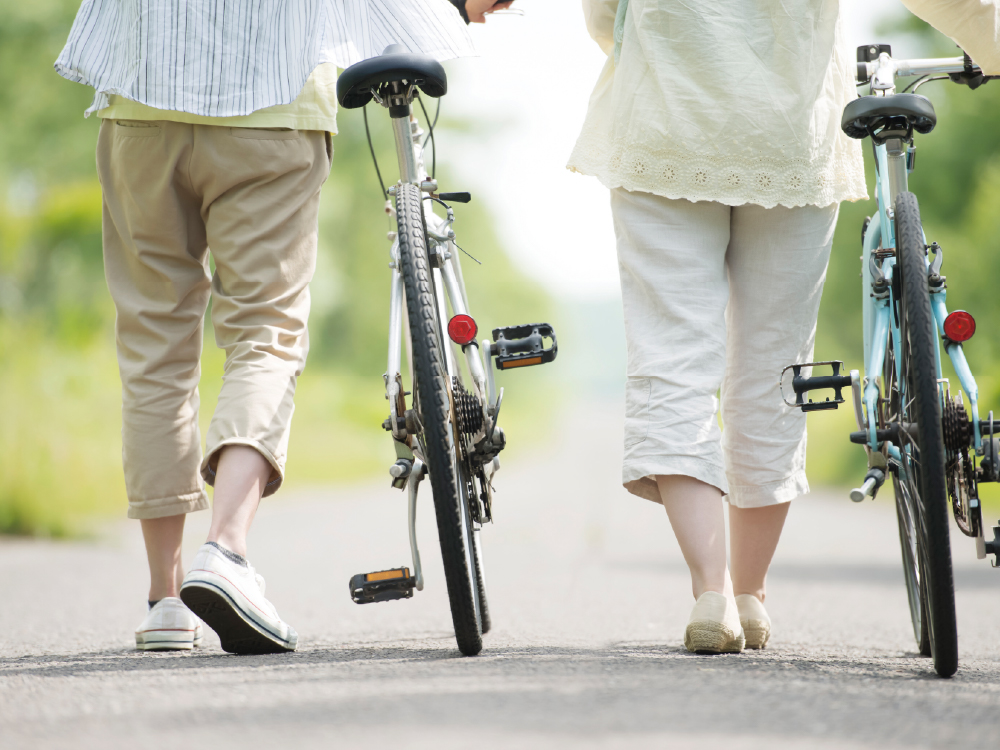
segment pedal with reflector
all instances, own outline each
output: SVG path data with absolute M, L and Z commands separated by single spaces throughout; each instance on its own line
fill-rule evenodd
M 545 323 L 505 327 L 494 329 L 492 333 L 494 343 L 491 348 L 491 354 L 496 356 L 496 369 L 503 370 L 543 364 L 554 361 L 557 354 L 557 340 L 552 326 Z M 549 339 L 552 344 L 545 348 L 545 339 Z
M 359 604 L 380 602 L 400 599 L 411 598 L 416 584 L 416 578 L 410 575 L 410 570 L 406 567 L 352 576 L 350 582 L 350 591 L 353 601 Z

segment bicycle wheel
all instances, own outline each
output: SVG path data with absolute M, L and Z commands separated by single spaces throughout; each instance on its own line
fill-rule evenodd
M 905 565 L 908 553 L 916 552 L 916 570 L 921 606 L 915 607 L 911 590 L 911 612 L 921 609 L 920 626 L 914 628 L 923 653 L 922 629 L 926 627 L 929 650 L 938 674 L 947 678 L 957 671 L 957 630 L 948 520 L 948 500 L 945 469 L 945 452 L 936 360 L 937 337 L 927 283 L 926 252 L 916 196 L 907 192 L 897 198 L 895 210 L 899 304 L 897 311 L 900 331 L 899 378 L 894 384 L 896 408 L 895 420 L 899 425 L 901 463 L 896 471 L 902 502 L 897 498 L 897 508 L 904 507 L 908 516 L 899 523 Z M 911 563 L 907 577 L 908 589 L 913 568 Z M 917 543 L 910 541 L 915 530 Z
M 914 498 L 908 492 L 908 485 L 899 481 L 898 476 L 894 473 L 893 484 L 902 555 L 903 568 L 914 635 L 921 655 L 931 656 L 930 643 L 925 612 L 926 606 L 920 584 L 920 574 L 917 547 L 918 542 L 917 527 L 917 511 Z
M 464 493 L 459 491 L 459 474 L 449 381 L 445 363 L 444 343 L 436 309 L 434 283 L 428 260 L 426 230 L 422 209 L 422 194 L 415 185 L 399 184 L 396 193 L 398 239 L 412 346 L 414 408 L 419 418 L 418 441 L 423 450 L 432 489 L 442 557 L 456 638 L 460 651 L 466 655 L 476 655 L 482 650 L 482 627 L 475 573 L 476 561 L 472 521 Z
M 900 480 L 898 471 L 893 471 L 892 476 L 904 575 L 914 636 L 921 655 L 930 657 L 931 653 L 925 612 L 926 606 L 921 587 L 920 563 L 917 550 L 918 540 L 918 511 L 915 497 L 909 492 L 909 484 Z M 896 356 L 894 339 L 890 335 L 888 343 L 883 372 L 883 381 L 886 385 L 886 404 L 883 423 L 900 422 L 899 411 L 900 392 L 896 376 Z
M 479 599 L 481 630 L 482 634 L 488 633 L 491 628 L 491 621 L 485 588 L 485 582 L 480 544 L 480 530 L 476 529 L 473 535 L 475 566 L 476 585 Z

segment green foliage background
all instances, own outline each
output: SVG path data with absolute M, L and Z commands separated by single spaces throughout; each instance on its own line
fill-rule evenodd
M 93 153 L 99 121 L 81 117 L 93 94 L 90 89 L 61 80 L 52 69 L 78 6 L 78 0 L 37 0 L 0 6 L 0 415 L 0 532 L 62 534 L 74 532 L 80 517 L 96 513 L 123 513 L 125 503 L 120 464 L 120 399 L 113 341 L 114 314 L 103 279 L 101 252 L 101 193 L 95 174 Z M 388 245 L 383 234 L 390 229 L 367 151 L 360 112 L 341 113 L 333 170 L 322 196 L 318 271 L 314 284 L 310 363 L 300 383 L 288 470 L 290 483 L 352 479 L 383 471 L 391 460 L 389 444 L 379 428 L 385 412 L 381 378 L 385 355 Z M 999 407 L 1000 313 L 994 288 L 1000 249 L 1000 81 L 977 90 L 936 82 L 920 89 L 934 101 L 940 122 L 933 134 L 917 137 L 918 158 L 910 186 L 919 195 L 926 233 L 944 247 L 951 309 L 966 308 L 978 318 L 979 333 L 965 348 L 980 385 L 983 408 Z M 487 207 L 475 202 L 457 210 L 462 244 L 485 263 L 464 262 L 466 277 L 484 330 L 498 324 L 550 318 L 560 329 L 560 317 L 607 316 L 607 305 L 556 306 L 544 291 L 512 266 L 499 244 Z M 851 368 L 861 365 L 860 226 L 875 203 L 843 204 L 818 325 L 817 359 L 844 359 Z M 864 474 L 864 454 L 845 440 L 853 420 L 847 409 L 810 417 L 809 475 L 814 484 L 852 485 Z M 552 406 L 554 386 L 543 374 L 526 373 L 517 398 L 504 401 L 508 424 L 516 429 L 523 415 Z M 894 43 L 902 34 L 922 56 L 955 54 L 954 44 L 910 16 L 885 28 L 881 38 Z M 202 401 L 210 407 L 221 383 L 222 353 L 208 344 L 203 361 Z M 373 134 L 384 170 L 391 171 L 395 163 L 385 116 L 373 111 Z M 447 155 L 448 134 L 473 125 L 444 121 L 438 140 Z M 439 180 L 447 188 L 463 188 L 450 182 L 445 168 Z M 578 348 L 574 370 L 587 367 Z
M 62 535 L 78 531 L 80 518 L 95 513 L 124 513 L 125 500 L 120 457 L 120 390 L 114 351 L 114 311 L 102 276 L 101 191 L 95 174 L 94 151 L 99 121 L 81 116 L 94 94 L 91 89 L 61 79 L 52 69 L 79 5 L 78 0 L 38 0 L 33 3 L 0 3 L 0 252 L 0 497 L 0 532 Z M 288 484 L 352 479 L 384 472 L 395 456 L 380 425 L 387 413 L 383 384 L 387 339 L 390 223 L 372 166 L 360 111 L 340 112 L 333 169 L 321 197 L 319 265 L 313 285 L 310 362 L 299 384 L 288 468 Z M 484 263 L 481 267 L 467 260 L 463 265 L 474 312 L 484 332 L 497 325 L 545 319 L 552 310 L 548 294 L 513 267 L 500 246 L 487 208 L 477 201 L 456 208 L 456 229 L 464 247 Z M 508 433 L 550 400 L 544 377 L 504 401 Z M 209 325 L 201 385 L 203 430 L 221 385 L 223 356 L 213 345 Z M 391 181 L 396 161 L 387 116 L 380 110 L 371 113 L 372 134 L 384 173 Z M 445 152 L 449 133 L 468 125 L 444 119 L 436 140 Z M 444 189 L 454 187 L 445 168 L 437 174 Z

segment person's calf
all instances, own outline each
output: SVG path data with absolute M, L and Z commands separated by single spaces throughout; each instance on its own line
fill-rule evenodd
M 246 538 L 272 470 L 270 463 L 254 448 L 241 445 L 228 445 L 220 451 L 216 472 L 211 525 L 207 540 L 244 557 L 247 553 Z
M 662 502 L 669 518 L 674 533 L 691 574 L 693 594 L 696 600 L 707 590 L 732 597 L 732 588 L 726 558 L 725 524 L 722 506 L 722 492 L 717 488 L 692 477 L 681 475 L 658 475 L 656 479 Z
M 177 597 L 184 574 L 182 566 L 181 553 L 184 527 L 186 516 L 182 514 L 154 519 L 144 519 L 140 521 L 146 549 L 150 575 L 149 601 L 155 602 L 166 598 Z
M 734 593 L 738 595 L 750 594 L 764 603 L 766 595 L 766 578 L 791 503 L 782 503 L 755 508 L 740 508 L 730 504 L 729 510 L 730 532 L 730 558 Z

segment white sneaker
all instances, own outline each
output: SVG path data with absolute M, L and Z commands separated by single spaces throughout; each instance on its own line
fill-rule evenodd
M 203 633 L 202 627 L 198 619 L 178 597 L 167 597 L 157 602 L 148 612 L 145 618 L 135 632 L 137 650 L 165 651 L 170 650 L 189 650 L 201 644 Z
M 260 654 L 294 651 L 297 644 L 297 632 L 281 620 L 272 604 L 264 596 L 264 579 L 243 559 L 208 542 L 200 548 L 182 585 L 180 595 L 185 604 L 218 634 L 223 649 L 227 652 L 241 654 Z
M 766 647 L 771 631 L 771 622 L 762 602 L 755 596 L 750 594 L 736 596 L 736 602 L 741 624 L 745 634 L 746 642 L 745 647 L 752 649 L 762 649 Z
M 703 654 L 738 653 L 744 649 L 745 639 L 735 601 L 731 598 L 716 592 L 709 591 L 702 594 L 697 600 L 693 609 L 685 632 L 684 645 L 690 651 Z

